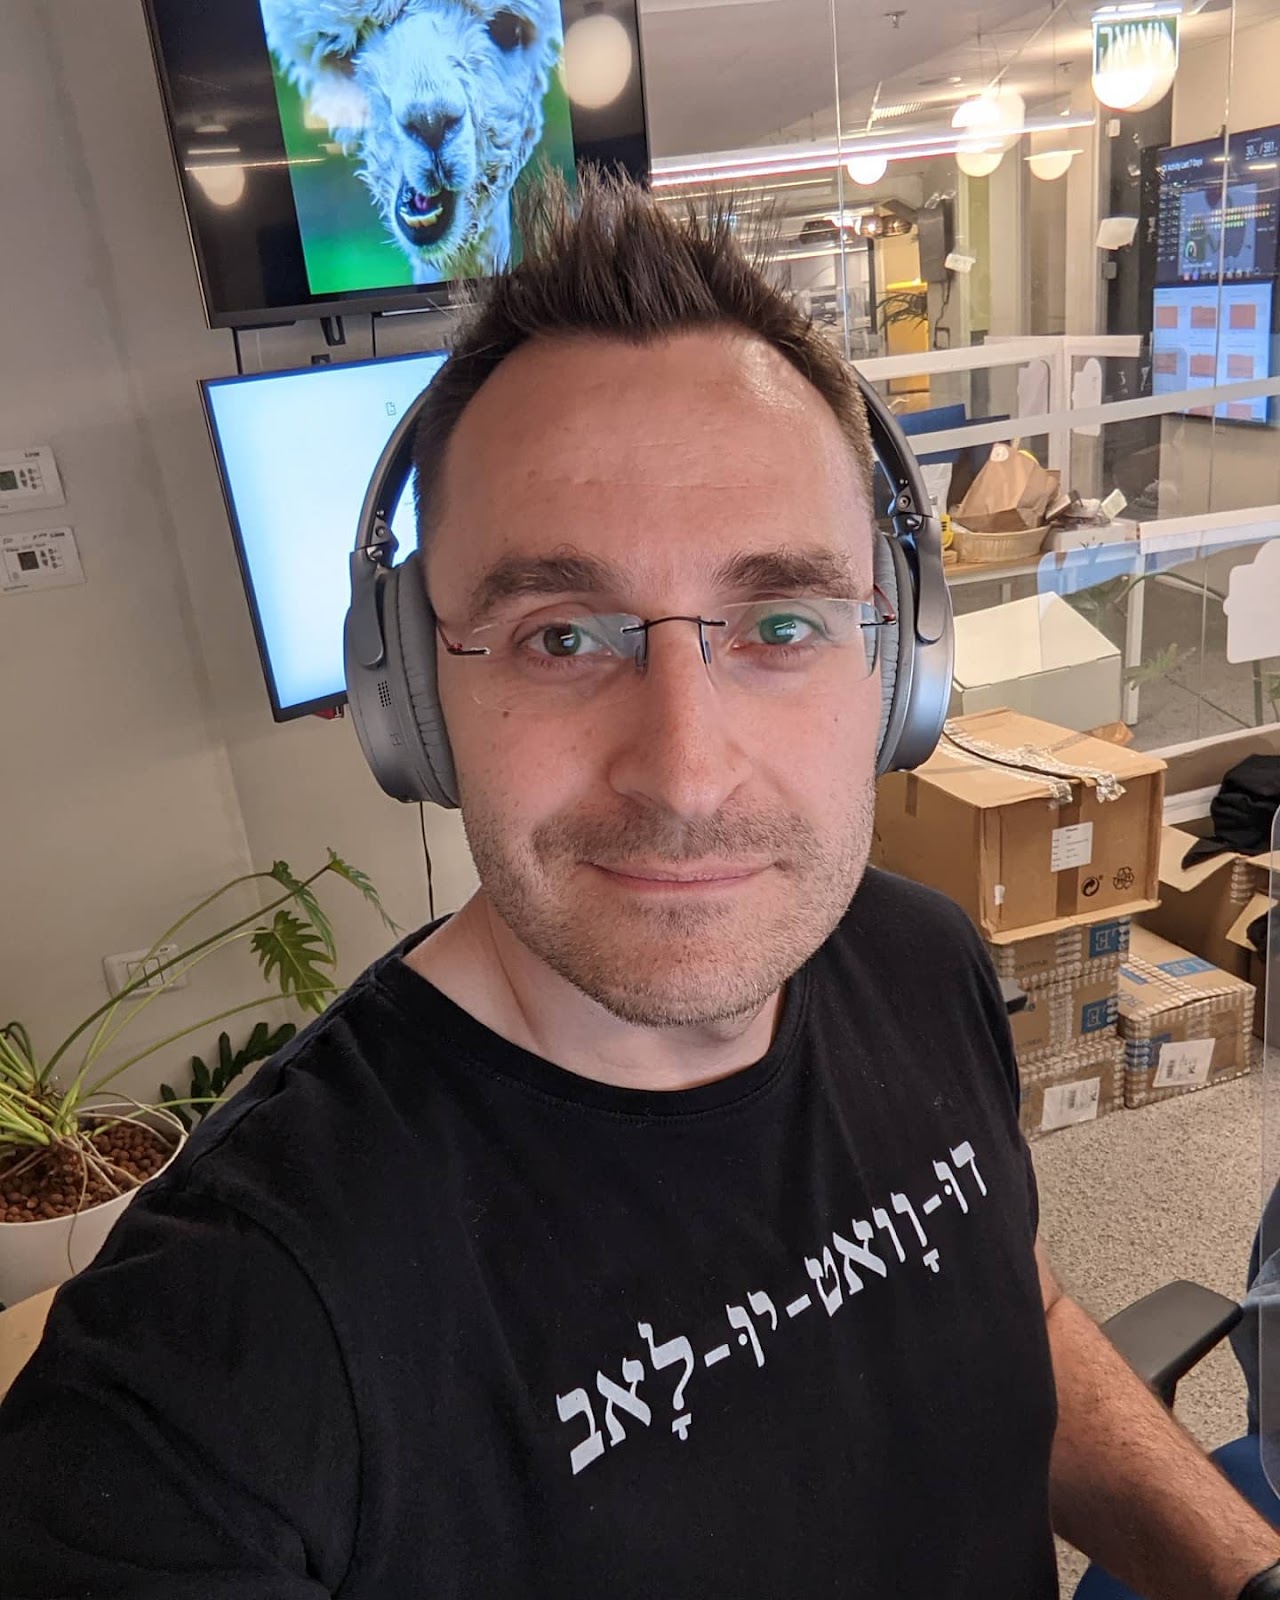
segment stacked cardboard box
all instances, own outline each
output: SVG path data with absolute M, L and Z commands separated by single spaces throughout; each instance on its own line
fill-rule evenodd
M 1120 967 L 1131 917 L 1157 904 L 1164 763 L 1156 758 L 1003 708 L 952 719 L 937 753 L 914 773 L 888 775 L 880 782 L 872 860 L 942 890 L 964 907 L 987 941 L 998 972 L 1027 991 L 1028 1008 L 1011 1019 L 1023 1092 L 1022 1124 L 1029 1137 L 1102 1114 L 1122 1104 L 1123 1047 L 1116 1030 Z
M 1210 831 L 1211 825 L 1206 818 L 1185 828 L 1164 827 L 1161 837 L 1159 875 L 1160 905 L 1143 916 L 1143 923 L 1161 937 L 1188 950 L 1221 970 L 1253 983 L 1256 993 L 1253 1032 L 1260 1038 L 1264 1036 L 1265 1000 L 1262 964 L 1247 935 L 1251 925 L 1271 908 L 1272 871 L 1280 875 L 1280 853 L 1245 856 L 1230 850 L 1184 867 L 1182 862 L 1200 834 Z
M 1091 1044 L 1085 1044 L 1019 1069 L 1021 1088 L 1021 1126 L 1028 1141 L 1077 1123 L 1094 1120 L 1123 1106 L 1124 1046 L 1112 1031 Z
M 987 939 L 998 944 L 1150 910 L 1157 904 L 1164 762 L 1006 709 L 952 719 L 937 752 L 915 772 L 886 774 L 879 782 L 872 859 L 877 864 L 940 889 L 964 908 Z
M 1244 1075 L 1251 1070 L 1254 986 L 1213 966 L 1210 962 L 1137 926 L 1132 930 L 1131 947 L 1120 971 L 1120 1032 L 1125 1046 L 1124 1104 L 1137 1107 Z
M 1023 988 L 1027 1004 L 1010 1018 L 1022 1089 L 1022 1126 L 1029 1139 L 1104 1114 L 1121 1106 L 1123 1051 L 1117 1032 L 1120 963 L 1129 946 L 1130 922 L 1124 918 L 1063 929 L 1055 933 L 988 947 L 998 974 Z

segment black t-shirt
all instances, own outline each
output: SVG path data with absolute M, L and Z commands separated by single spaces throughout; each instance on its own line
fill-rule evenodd
M 1055 1399 L 1033 1249 L 1035 1187 L 1016 1117 L 1016 1077 L 999 992 L 967 919 L 930 891 L 871 871 L 839 929 L 789 985 L 775 1041 L 765 1058 L 725 1080 L 679 1093 L 632 1091 L 584 1080 L 501 1040 L 389 954 L 280 1055 L 131 1206 L 94 1267 L 60 1291 L 43 1344 L 0 1410 L 0 1594 L 7 1600 L 81 1596 L 166 1600 L 441 1600 L 480 1596 L 575 1600 L 768 1600 L 825 1595 L 850 1600 L 1047 1600 L 1058 1593 L 1047 1500 Z

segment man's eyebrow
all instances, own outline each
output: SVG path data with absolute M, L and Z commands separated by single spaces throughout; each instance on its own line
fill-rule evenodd
M 577 554 L 559 554 L 546 556 L 511 555 L 500 560 L 487 570 L 472 588 L 469 615 L 476 620 L 485 617 L 505 601 L 526 596 L 619 593 L 623 582 L 622 574 L 610 563 L 595 557 Z
M 722 563 L 716 572 L 715 583 L 719 591 L 747 591 L 759 595 L 809 593 L 837 598 L 859 598 L 867 588 L 866 582 L 860 579 L 847 555 L 826 547 L 782 548 L 775 550 L 739 553 Z

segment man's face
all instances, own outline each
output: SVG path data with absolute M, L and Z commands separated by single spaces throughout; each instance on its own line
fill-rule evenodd
M 495 658 L 456 656 L 439 647 L 441 697 L 458 772 L 464 824 L 483 888 L 505 925 L 544 963 L 617 1016 L 645 1027 L 706 1024 L 753 1014 L 820 945 L 841 917 L 864 871 L 871 832 L 875 747 L 881 696 L 878 671 L 829 669 L 778 694 L 746 691 L 705 666 L 695 622 L 673 620 L 649 632 L 647 668 L 609 695 L 495 705 Z M 850 451 L 828 406 L 778 352 L 746 334 L 698 331 L 645 347 L 589 337 L 531 342 L 506 360 L 464 411 L 447 451 L 439 515 L 428 545 L 428 589 L 449 640 L 491 623 L 486 639 L 505 640 L 577 612 L 716 618 L 723 606 L 807 595 L 871 599 L 873 526 Z

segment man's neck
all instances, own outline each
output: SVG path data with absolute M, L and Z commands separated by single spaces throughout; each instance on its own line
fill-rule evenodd
M 752 1016 L 708 1025 L 648 1028 L 620 1020 L 559 975 L 515 937 L 480 890 L 454 917 L 405 956 L 406 963 L 472 1016 L 510 1042 L 585 1078 L 632 1089 L 667 1091 L 687 1089 L 731 1075 L 761 1058 L 770 1047 L 781 1005 L 781 991 Z

